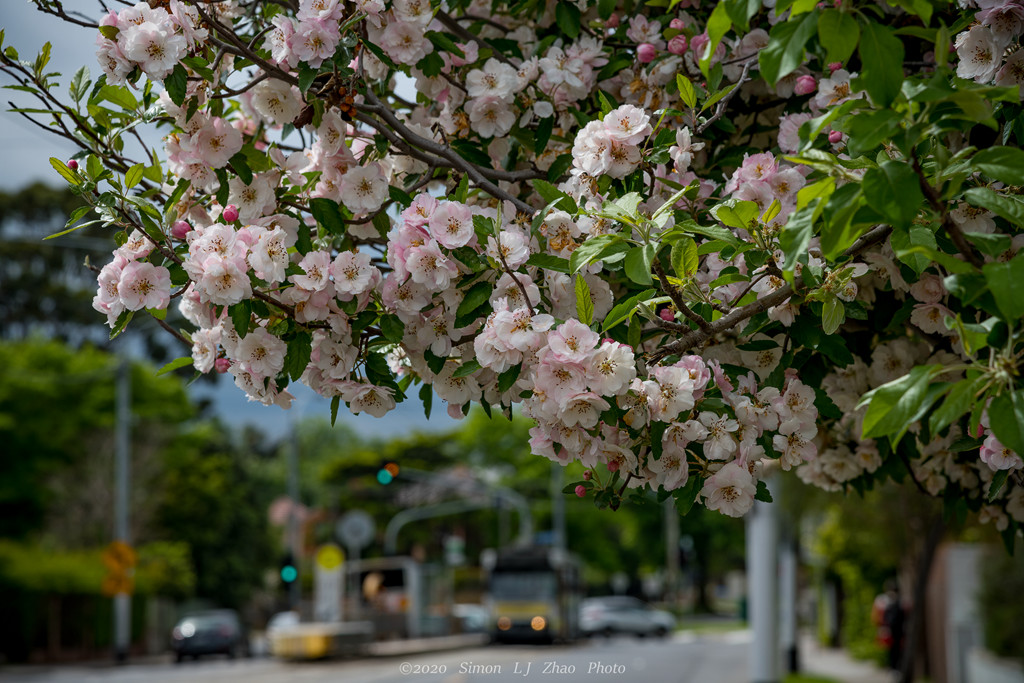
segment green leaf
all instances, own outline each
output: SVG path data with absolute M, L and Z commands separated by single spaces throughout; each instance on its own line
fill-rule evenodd
M 613 13 L 617 4 L 617 0 L 598 0 L 598 12 L 601 19 L 607 21 Z
M 696 243 L 691 238 L 685 237 L 673 243 L 671 251 L 671 262 L 673 269 L 678 277 L 683 278 L 690 276 L 698 269 L 698 259 Z
M 498 389 L 500 394 L 504 394 L 514 386 L 520 375 L 522 368 L 522 363 L 518 363 L 498 375 Z
M 755 500 L 767 503 L 773 502 L 773 499 L 765 481 L 757 481 L 755 496 Z
M 173 70 L 164 80 L 164 86 L 172 102 L 179 107 L 183 105 L 187 92 L 187 71 L 180 63 L 175 65 Z
M 830 335 L 835 333 L 845 320 L 845 310 L 843 302 L 839 300 L 836 296 L 832 295 L 826 298 L 823 305 L 822 322 L 824 332 Z
M 98 27 L 98 31 L 107 39 L 116 41 L 119 34 L 121 30 L 116 26 L 108 25 Z
M 889 223 L 895 228 L 907 229 L 920 210 L 924 197 L 920 186 L 918 177 L 908 164 L 896 161 L 885 161 L 877 168 L 868 169 L 864 176 L 862 183 L 863 192 L 869 206 L 886 218 Z
M 571 214 L 575 214 L 578 210 L 575 201 L 568 195 L 560 190 L 548 181 L 538 179 L 532 181 L 532 186 L 544 200 L 545 204 L 549 204 L 556 202 L 557 207 Z
M 1000 181 L 1008 185 L 1024 185 L 1024 150 L 1013 147 L 1003 146 L 996 146 L 978 152 L 970 160 L 973 166 L 992 179 Z
M 686 485 L 674 492 L 677 510 L 681 516 L 687 515 L 692 508 L 702 487 L 702 480 L 696 476 L 690 476 Z
M 284 361 L 284 372 L 294 381 L 298 381 L 309 363 L 311 355 L 312 338 L 310 334 L 303 331 L 298 331 L 292 339 L 287 342 L 287 349 Z
M 437 48 L 451 53 L 460 58 L 464 58 L 465 54 L 449 36 L 443 33 L 435 31 L 427 31 L 424 36 Z
M 556 22 L 560 31 L 569 38 L 574 40 L 579 36 L 581 23 L 581 15 L 580 11 L 574 2 L 559 1 L 556 6 Z
M 989 287 L 999 309 L 1004 315 L 1008 323 L 1015 326 L 1019 318 L 1024 317 L 1024 298 L 1021 294 L 1021 286 L 1024 281 L 1024 253 L 1020 253 L 1007 263 L 996 262 L 985 264 L 982 269 Z
M 470 360 L 465 362 L 452 374 L 452 378 L 456 379 L 469 376 L 478 371 L 482 368 L 481 364 L 475 360 Z
M 71 171 L 63 161 L 54 157 L 50 157 L 49 161 L 52 167 L 69 183 L 74 186 L 79 186 L 82 182 L 82 180 L 75 172 Z
M 625 272 L 628 278 L 634 282 L 641 285 L 648 285 L 652 284 L 651 272 L 651 267 L 656 254 L 656 247 L 652 243 L 647 245 L 635 247 L 629 250 L 626 255 L 624 264 Z
M 469 179 L 467 175 L 464 174 L 461 178 L 454 194 L 454 200 L 464 204 L 468 196 Z
M 822 11 L 818 20 L 817 31 L 820 44 L 827 49 L 826 62 L 837 62 L 844 65 L 852 55 L 860 39 L 860 27 L 852 14 L 829 8 Z
M 860 81 L 876 106 L 882 108 L 888 108 L 900 93 L 903 81 L 904 46 L 901 40 L 894 35 L 891 30 L 870 20 L 865 26 L 861 37 L 858 51 L 862 64 L 862 69 Z
M 638 302 L 647 300 L 657 294 L 655 289 L 649 289 L 634 295 L 614 306 L 606 317 L 602 325 L 602 332 L 606 332 L 631 316 L 635 309 Z
M 243 338 L 248 334 L 252 315 L 251 304 L 249 300 L 244 300 L 240 302 L 232 305 L 228 309 L 232 324 L 239 337 Z
M 990 485 L 988 497 L 988 502 L 991 503 L 995 501 L 1004 487 L 1010 473 L 1010 470 L 1001 470 L 994 473 Z
M 946 396 L 941 406 L 932 413 L 929 422 L 929 432 L 935 437 L 948 426 L 970 410 L 975 400 L 975 394 L 983 388 L 986 382 L 985 377 L 978 377 L 973 379 L 966 379 L 956 383 Z
M 135 311 L 125 310 L 119 315 L 114 324 L 109 335 L 109 339 L 113 340 L 123 332 L 133 317 Z
M 318 223 L 329 233 L 333 235 L 341 235 L 345 233 L 346 227 L 339 205 L 333 200 L 325 198 L 315 198 L 309 200 L 310 211 Z
M 576 309 L 578 319 L 584 324 L 589 326 L 593 319 L 594 306 L 589 287 L 582 275 L 576 275 L 575 282 Z
M 809 12 L 802 19 L 777 23 L 769 32 L 769 44 L 758 53 L 758 60 L 762 77 L 773 87 L 782 78 L 793 72 L 803 61 L 805 45 L 817 31 L 817 13 Z
M 989 422 L 993 433 L 1001 443 L 1018 454 L 1024 454 L 1024 389 L 1012 392 L 1005 392 L 994 398 L 988 408 Z
M 535 131 L 534 148 L 535 154 L 541 154 L 546 148 L 552 133 L 554 125 L 554 116 L 549 116 L 538 121 Z
M 1017 225 L 1024 225 L 1024 202 L 1013 196 L 999 194 L 989 188 L 976 187 L 968 189 L 964 194 L 964 198 L 971 204 L 992 211 L 1001 217 Z
M 569 274 L 570 270 L 569 261 L 563 258 L 547 254 L 536 253 L 530 256 L 526 263 L 529 266 L 539 267 L 548 270 Z
M 424 384 L 419 391 L 419 397 L 423 404 L 426 419 L 429 419 L 431 412 L 433 392 L 430 384 Z
M 814 234 L 813 223 L 815 210 L 821 200 L 816 198 L 811 204 L 791 214 L 779 237 L 780 246 L 786 256 L 784 267 L 787 271 L 792 271 L 795 267 L 800 256 L 806 252 L 808 245 Z
M 381 317 L 380 322 L 380 327 L 384 338 L 393 343 L 401 343 L 404 337 L 405 331 L 405 325 L 395 314 L 386 314 Z
M 711 214 L 720 222 L 730 227 L 748 230 L 756 223 L 761 211 L 754 201 L 730 199 L 717 205 L 711 210 Z
M 569 260 L 569 269 L 570 273 L 575 273 L 587 265 L 597 260 L 600 255 L 605 249 L 614 244 L 622 241 L 622 237 L 617 234 L 605 234 L 589 238 L 574 250 Z
M 337 395 L 332 398 L 330 406 L 331 426 L 335 426 L 336 421 L 340 404 L 340 396 Z
M 125 189 L 130 189 L 139 183 L 142 179 L 145 166 L 143 163 L 137 163 L 128 169 L 125 175 Z
M 695 107 L 697 102 L 695 89 L 691 81 L 684 75 L 680 73 L 676 77 L 676 82 L 682 102 L 691 109 Z
M 712 57 L 722 39 L 732 26 L 732 21 L 725 2 L 717 2 L 708 20 L 706 27 L 706 33 L 709 39 L 703 54 L 699 56 L 699 68 L 705 77 L 709 77 L 709 65 Z
M 642 327 L 638 317 L 635 316 L 630 319 L 627 332 L 627 343 L 634 349 L 638 349 L 641 342 L 642 331 Z
M 475 312 L 488 301 L 493 288 L 492 283 L 480 281 L 472 285 L 466 292 L 456 311 L 456 318 L 464 318 Z
M 864 395 L 857 407 L 868 405 L 868 409 L 864 417 L 862 438 L 876 438 L 888 436 L 895 446 L 912 423 L 939 397 L 929 390 L 930 381 L 943 369 L 941 365 L 923 365 L 914 367 L 910 373 L 877 388 Z
M 249 165 L 247 158 L 244 153 L 240 151 L 229 159 L 229 163 L 232 168 L 245 185 L 251 185 L 253 178 L 253 173 Z
M 193 359 L 190 357 L 181 357 L 171 361 L 164 365 L 161 369 L 157 371 L 156 376 L 160 376 L 181 368 L 193 365 Z

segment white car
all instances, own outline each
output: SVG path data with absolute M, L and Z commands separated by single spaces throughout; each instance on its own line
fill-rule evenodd
M 657 609 L 637 598 L 626 596 L 612 596 L 608 597 L 586 599 L 582 602 L 580 616 L 581 628 L 584 634 L 590 636 L 596 635 L 631 634 L 642 637 L 650 635 L 664 638 L 676 628 L 676 621 L 673 615 L 666 611 Z

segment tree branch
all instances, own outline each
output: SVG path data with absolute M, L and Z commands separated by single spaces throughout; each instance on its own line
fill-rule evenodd
M 967 260 L 971 265 L 980 270 L 984 264 L 982 260 L 974 249 L 967 241 L 963 233 L 950 216 L 946 202 L 943 201 L 939 191 L 935 189 L 927 179 L 915 150 L 912 150 L 912 167 L 918 177 L 920 187 L 931 208 L 940 215 L 941 225 L 947 233 L 958 250 Z

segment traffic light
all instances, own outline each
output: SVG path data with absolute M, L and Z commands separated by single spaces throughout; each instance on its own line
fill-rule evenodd
M 390 484 L 397 476 L 400 469 L 397 463 L 393 461 L 384 461 L 379 467 L 376 476 L 378 482 L 383 485 Z
M 298 572 L 297 565 L 292 554 L 288 552 L 281 561 L 280 570 L 280 575 L 282 582 L 285 586 L 291 586 L 298 578 Z

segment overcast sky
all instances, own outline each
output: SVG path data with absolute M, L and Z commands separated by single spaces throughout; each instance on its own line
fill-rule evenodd
M 0 0 L 0 25 L 5 31 L 4 46 L 14 45 L 24 61 L 32 61 L 45 42 L 52 42 L 51 59 L 48 70 L 62 73 L 60 94 L 66 94 L 66 83 L 83 64 L 88 66 L 94 79 L 101 71 L 95 59 L 95 30 L 75 26 L 41 14 L 26 0 Z M 19 114 L 9 113 L 9 100 L 22 107 L 38 106 L 29 94 L 4 89 L 3 107 L 0 116 L 0 147 L 3 151 L 0 166 L 0 190 L 16 190 L 36 180 L 57 186 L 61 181 L 48 162 L 50 156 L 67 159 L 77 150 L 76 146 L 27 122 Z M 293 418 L 319 415 L 329 419 L 329 401 L 322 399 L 302 385 L 291 388 L 297 399 L 291 412 L 250 402 L 227 377 L 222 377 L 216 389 L 198 388 L 196 393 L 212 398 L 217 413 L 232 423 L 248 422 L 276 435 L 284 434 Z M 446 405 L 435 397 L 432 419 L 428 422 L 414 390 L 412 399 L 380 419 L 364 415 L 352 416 L 342 407 L 338 420 L 348 422 L 361 433 L 370 436 L 388 436 L 419 430 L 449 429 L 457 423 L 446 415 Z M 99 17 L 98 4 L 93 0 L 64 0 L 66 10 L 79 10 Z M 0 84 L 9 85 L 12 80 L 0 74 Z

